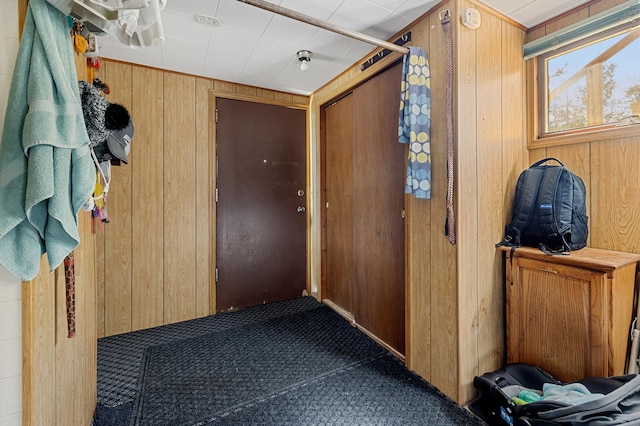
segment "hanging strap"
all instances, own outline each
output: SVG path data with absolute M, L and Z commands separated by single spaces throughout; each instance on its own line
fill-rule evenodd
M 445 37 L 446 54 L 446 100 L 445 104 L 447 136 L 447 185 L 446 208 L 446 224 L 445 235 L 448 235 L 449 241 L 452 245 L 456 243 L 455 227 L 454 196 L 454 146 L 453 123 L 453 50 L 452 41 L 451 14 L 449 10 L 445 10 L 440 13 L 441 22 Z
M 74 257 L 74 253 L 73 251 L 67 255 L 64 260 L 65 285 L 67 320 L 67 324 L 68 338 L 72 338 L 76 336 L 76 323 L 75 300 L 75 278 Z

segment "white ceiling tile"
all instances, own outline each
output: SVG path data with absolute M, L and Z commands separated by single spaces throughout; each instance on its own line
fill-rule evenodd
M 257 44 L 260 39 L 260 36 L 225 24 L 219 26 L 214 28 L 210 42 L 210 46 L 219 50 L 229 52 L 250 56 L 255 49 Z
M 393 12 L 398 6 L 398 1 L 390 0 L 363 0 L 366 2 L 386 10 L 389 12 Z
M 303 14 L 313 17 L 320 20 L 326 21 L 345 0 L 324 0 L 320 1 L 314 0 L 282 0 L 280 6 L 294 11 Z
M 218 7 L 217 17 L 223 24 L 235 27 L 258 35 L 262 34 L 272 18 L 274 14 L 272 13 L 247 4 L 232 0 L 223 0 Z
M 403 16 L 411 20 L 412 21 L 420 17 L 433 7 L 440 1 L 436 0 L 431 0 L 427 1 L 423 0 L 408 0 L 401 4 L 394 12 Z
M 281 16 L 275 15 L 265 30 L 263 36 L 273 39 L 302 45 L 318 31 L 318 27 Z
M 152 67 L 161 68 L 164 66 L 161 52 L 159 46 L 153 46 L 153 48 L 147 49 L 134 49 L 122 44 L 119 45 L 113 44 L 113 51 L 117 52 L 117 56 L 112 58 L 127 62 L 139 64 Z M 100 51 L 100 56 L 110 58 L 107 55 L 109 49 L 106 45 L 104 51 Z
M 243 70 L 250 58 L 250 56 L 216 49 L 210 47 L 206 53 L 206 58 L 204 61 L 204 66 L 208 67 L 212 66 L 235 70 L 239 72 Z
M 551 6 L 549 0 L 536 0 L 513 12 L 510 16 L 515 20 L 523 24 L 528 27 L 532 27 L 536 25 L 563 13 L 580 5 L 587 2 L 589 0 L 555 0 Z
M 111 41 L 110 37 L 97 37 L 97 41 L 99 56 L 107 58 L 118 58 L 118 54 L 116 49 Z
M 397 32 L 402 29 L 410 25 L 412 21 L 404 16 L 392 12 L 389 16 L 376 27 L 375 31 L 370 31 L 372 36 L 376 37 L 382 40 L 387 40 L 391 37 Z
M 163 58 L 163 68 L 174 71 L 194 75 L 202 75 L 204 67 L 203 66 L 203 61 L 196 61 L 186 60 L 183 58 L 174 57 L 166 55 Z
M 314 53 L 315 56 L 320 55 L 327 57 L 338 57 L 343 55 L 356 41 L 352 38 L 340 35 L 332 32 L 321 30 L 316 33 L 305 45 L 305 49 L 310 50 Z
M 220 80 L 232 82 L 240 82 L 239 75 L 240 77 L 240 71 L 217 66 L 213 65 L 205 65 L 203 68 L 203 76 Z
M 162 16 L 163 29 L 166 37 L 176 38 L 191 41 L 207 45 L 212 32 L 215 28 L 211 26 L 196 23 L 193 19 L 193 15 L 169 11 L 166 11 Z
M 481 2 L 486 4 L 492 7 L 492 8 L 500 11 L 504 14 L 510 14 L 522 8 L 535 2 L 535 0 L 480 0 Z
M 265 76 L 270 75 L 272 79 L 282 71 L 293 59 L 288 60 L 267 60 L 252 56 L 246 63 L 242 71 L 245 74 L 259 74 Z
M 389 15 L 389 11 L 362 0 L 346 0 L 329 19 L 328 21 L 336 25 L 347 29 L 364 33 L 370 35 L 366 31 L 373 29 Z
M 295 44 L 295 40 L 292 40 L 292 43 L 287 43 L 282 41 L 271 39 L 263 36 L 258 43 L 254 52 L 253 55 L 255 57 L 273 61 L 282 61 L 287 62 L 296 56 L 296 52 L 301 49 L 301 44 Z
M 247 71 L 246 69 L 238 75 L 243 80 L 252 82 L 251 85 L 258 87 L 270 88 L 274 87 L 273 84 L 274 77 L 279 74 L 275 73 L 252 72 L 252 70 Z
M 220 0 L 168 0 L 165 11 L 174 11 L 184 13 L 191 15 L 198 13 L 210 16 L 215 16 Z
M 163 58 L 166 62 L 166 57 L 170 57 L 182 60 L 204 63 L 205 57 L 206 57 L 207 45 L 198 43 L 197 40 L 193 41 L 189 41 L 170 37 L 166 37 L 165 42 L 161 45 Z

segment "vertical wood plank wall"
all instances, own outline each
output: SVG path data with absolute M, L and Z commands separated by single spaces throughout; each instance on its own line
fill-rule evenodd
M 96 404 L 96 380 L 97 362 L 95 304 L 95 241 L 91 228 L 91 215 L 86 212 L 79 212 L 79 234 L 82 242 L 74 252 L 76 295 L 76 336 L 71 339 L 67 338 L 65 283 L 64 267 L 62 265 L 50 274 L 45 255 L 41 260 L 40 273 L 34 280 L 22 283 L 23 369 L 22 373 L 23 425 L 85 426 L 91 424 Z M 82 78 L 87 74 L 86 61 L 82 55 L 76 54 L 75 59 L 78 78 Z M 22 0 L 19 4 L 20 22 L 23 22 L 28 2 Z
M 112 168 L 112 182 L 107 205 L 110 222 L 97 235 L 98 307 L 98 336 L 107 336 L 204 316 L 215 313 L 215 284 L 212 273 L 215 253 L 215 231 L 211 225 L 215 209 L 215 130 L 210 104 L 211 94 L 249 100 L 260 100 L 293 106 L 308 103 L 308 97 L 288 94 L 138 66 L 105 59 L 97 76 L 110 86 L 108 101 L 124 105 L 132 115 L 134 134 L 128 164 Z
M 583 179 L 587 188 L 587 207 L 589 218 L 589 245 L 596 248 L 609 249 L 636 253 L 640 252 L 640 176 L 637 172 L 637 166 L 640 162 L 640 131 L 636 136 L 600 141 L 558 146 L 547 148 L 535 148 L 531 150 L 530 162 L 550 156 L 558 158 L 571 170 Z M 602 0 L 590 3 L 585 7 L 551 21 L 534 29 L 528 34 L 527 42 L 624 2 L 623 0 Z
M 405 30 L 413 32 L 410 45 L 423 47 L 428 54 L 431 76 L 431 124 L 432 199 L 428 201 L 406 197 L 407 308 L 406 319 L 406 361 L 408 366 L 461 405 L 476 396 L 472 384 L 473 376 L 500 367 L 504 357 L 503 286 L 500 254 L 495 251 L 495 243 L 501 239 L 510 210 L 516 177 L 527 164 L 525 97 L 525 63 L 522 57 L 523 29 L 473 1 L 453 0 L 440 3 Z M 444 234 L 447 182 L 446 178 L 445 75 L 445 40 L 438 13 L 445 9 L 451 10 L 454 39 L 454 100 L 455 104 L 456 176 L 455 198 L 458 243 L 452 246 Z M 318 114 L 321 106 L 338 97 L 399 58 L 395 53 L 362 73 L 358 63 L 312 96 L 311 116 Z M 475 31 L 460 25 L 461 13 L 468 7 L 478 7 L 482 15 L 482 26 Z M 320 128 L 316 121 L 312 120 L 311 152 L 318 151 Z
M 505 225 L 510 219 L 514 189 L 518 175 L 527 164 L 525 93 L 525 62 L 522 56 L 524 30 L 513 23 L 491 13 L 474 1 L 459 1 L 456 12 L 457 38 L 456 60 L 457 82 L 457 188 L 458 283 L 458 368 L 459 376 L 455 399 L 461 403 L 469 402 L 475 395 L 472 381 L 474 376 L 497 368 L 504 363 L 504 290 L 501 254 L 496 251 L 495 244 L 502 239 Z M 462 25 L 460 17 L 465 9 L 478 8 L 482 16 L 482 26 L 475 31 Z

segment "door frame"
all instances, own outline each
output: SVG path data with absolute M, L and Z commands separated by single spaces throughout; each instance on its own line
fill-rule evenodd
M 305 200 L 308 212 L 306 216 L 306 248 L 307 252 L 306 261 L 306 289 L 307 293 L 313 294 L 311 283 L 312 274 L 311 269 L 311 237 L 311 221 L 312 213 L 310 208 L 311 204 L 310 167 L 311 162 L 309 144 L 310 126 L 309 97 L 306 103 L 298 102 L 293 96 L 284 94 L 283 99 L 276 99 L 273 91 L 265 91 L 266 95 L 271 97 L 263 97 L 257 95 L 223 91 L 215 88 L 209 91 L 209 116 L 214 118 L 209 120 L 209 139 L 210 143 L 209 156 L 209 162 L 213 166 L 209 168 L 209 181 L 212 189 L 210 199 L 210 254 L 211 258 L 209 276 L 210 276 L 209 307 L 211 313 L 215 315 L 217 304 L 217 284 L 216 280 L 217 254 L 217 224 L 215 188 L 217 188 L 217 132 L 216 107 L 218 98 L 281 106 L 289 108 L 304 110 L 306 115 L 305 158 L 306 165 L 305 192 Z M 248 87 L 233 85 L 233 88 L 244 89 Z M 261 91 L 257 88 L 252 88 L 257 94 Z

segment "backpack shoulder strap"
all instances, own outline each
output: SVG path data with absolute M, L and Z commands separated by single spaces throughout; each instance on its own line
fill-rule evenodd
M 523 172 L 523 176 L 519 180 L 517 184 L 516 191 L 520 196 L 516 198 L 514 206 L 514 216 L 505 233 L 505 237 L 500 243 L 496 244 L 497 247 L 504 246 L 514 246 L 518 247 L 521 245 L 520 238 L 521 232 L 526 229 L 530 222 L 533 214 L 539 189 L 544 173 L 544 168 L 536 167 L 537 163 Z

